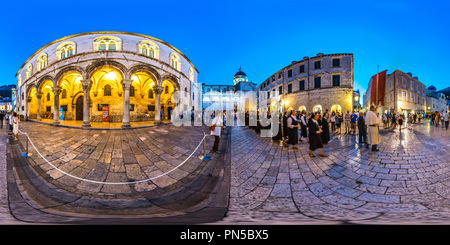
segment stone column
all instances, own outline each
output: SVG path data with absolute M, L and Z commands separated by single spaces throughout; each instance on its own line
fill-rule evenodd
M 83 120 L 82 127 L 91 127 L 90 121 L 89 104 L 90 93 L 91 83 L 91 79 L 81 80 L 83 91 Z
M 61 91 L 61 88 L 59 87 L 53 87 L 54 99 L 54 117 L 53 124 L 59 124 L 59 95 Z
M 131 80 L 127 79 L 123 79 L 125 80 L 122 80 L 123 92 L 123 119 L 122 128 L 126 128 L 130 127 L 130 108 L 129 110 L 130 104 L 130 92 Z
M 41 121 L 40 112 L 40 102 L 42 97 L 42 93 L 40 92 L 38 93 L 36 93 L 37 103 L 37 116 L 36 120 L 39 121 Z
M 159 85 L 156 85 L 154 89 L 155 95 L 155 122 L 156 124 L 160 124 L 161 122 L 160 113 L 161 108 L 160 103 L 160 96 L 163 91 L 163 87 Z

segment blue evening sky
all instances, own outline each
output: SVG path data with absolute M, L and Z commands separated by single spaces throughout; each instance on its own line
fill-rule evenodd
M 209 84 L 233 84 L 232 78 L 241 65 L 249 79 L 258 85 L 280 69 L 306 56 L 312 57 L 319 53 L 354 53 L 354 89 L 366 90 L 370 77 L 376 73 L 379 64 L 379 71 L 387 69 L 389 74 L 396 69 L 411 73 L 427 86 L 433 84 L 439 90 L 450 86 L 450 79 L 447 75 L 450 52 L 450 1 L 385 0 L 373 1 L 334 0 L 308 1 L 263 0 L 221 1 L 161 1 L 114 1 L 25 1 L 3 1 L 0 10 L 1 35 L 0 42 L 0 85 L 16 83 L 15 74 L 23 63 L 37 50 L 49 42 L 71 34 L 94 31 L 124 31 L 145 34 L 161 39 L 173 45 L 186 55 L 199 70 L 199 82 Z

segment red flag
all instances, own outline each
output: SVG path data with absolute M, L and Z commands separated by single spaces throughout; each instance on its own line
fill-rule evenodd
M 386 82 L 386 74 L 387 70 L 385 70 L 381 72 L 372 76 L 370 102 L 371 106 L 373 104 L 377 106 L 378 106 L 380 102 L 383 107 L 384 105 L 385 94 Z

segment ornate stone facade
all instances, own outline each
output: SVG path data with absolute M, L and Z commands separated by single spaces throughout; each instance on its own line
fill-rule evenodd
M 176 48 L 166 42 L 146 35 L 124 32 L 91 32 L 67 36 L 49 43 L 34 53 L 22 66 L 17 73 L 19 98 L 18 105 L 18 112 L 23 116 L 29 119 L 53 118 L 55 124 L 59 123 L 59 108 L 63 108 L 64 120 L 83 120 L 83 126 L 89 127 L 91 122 L 102 122 L 102 108 L 106 106 L 109 110 L 109 122 L 122 122 L 123 127 L 129 127 L 131 121 L 142 121 L 170 119 L 170 113 L 177 104 L 172 98 L 172 94 L 176 91 L 183 91 L 188 92 L 189 96 L 180 96 L 180 102 L 194 106 L 198 104 L 198 98 L 197 79 L 198 71 L 188 58 Z
M 307 112 L 320 111 L 338 111 L 342 112 L 351 111 L 353 107 L 353 54 L 331 54 L 325 55 L 320 53 L 314 58 L 305 57 L 300 61 L 295 61 L 275 73 L 267 79 L 260 85 L 256 89 L 259 101 L 259 108 L 269 107 L 274 104 L 273 98 L 278 100 L 280 108 L 276 109 L 287 111 L 294 110 L 306 110 Z

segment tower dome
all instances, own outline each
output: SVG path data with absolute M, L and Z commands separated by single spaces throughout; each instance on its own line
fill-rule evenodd
M 238 72 L 234 75 L 234 85 L 238 84 L 240 82 L 248 82 L 248 79 L 246 74 L 242 71 L 241 72 L 241 67 L 240 67 Z
M 429 90 L 436 91 L 437 90 L 436 87 L 435 87 L 432 85 L 431 85 L 426 89 Z

